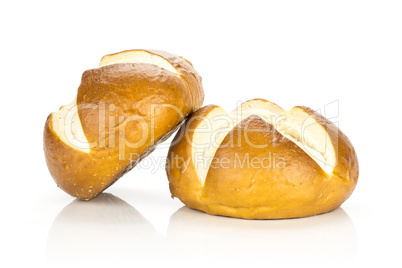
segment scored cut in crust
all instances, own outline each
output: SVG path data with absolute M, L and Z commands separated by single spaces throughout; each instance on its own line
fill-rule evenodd
M 54 131 L 65 144 L 77 150 L 87 153 L 89 153 L 91 147 L 85 135 L 78 112 L 77 100 L 76 99 L 69 104 L 64 106 L 58 111 L 53 113 L 53 124 L 52 126 Z M 99 67 L 101 67 L 113 64 L 126 63 L 143 63 L 156 65 L 177 75 L 178 73 L 171 63 L 164 58 L 156 54 L 143 50 L 133 50 L 104 56 L 99 63 Z
M 259 99 L 245 102 L 230 113 L 229 114 L 219 107 L 214 107 L 205 117 L 194 131 L 192 142 L 192 155 L 193 163 L 199 179 L 203 186 L 211 163 L 217 150 L 228 133 L 240 122 L 252 115 L 256 115 L 268 122 L 281 134 L 292 141 L 310 156 L 326 173 L 331 174 L 336 164 L 336 149 L 330 139 L 326 129 L 309 114 L 299 107 L 286 111 L 274 103 Z

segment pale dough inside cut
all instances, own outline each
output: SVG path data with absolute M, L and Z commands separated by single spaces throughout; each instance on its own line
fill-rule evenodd
M 284 110 L 275 104 L 264 100 L 252 100 L 242 104 L 229 114 L 219 107 L 213 108 L 201 122 L 194 131 L 192 142 L 192 158 L 195 169 L 202 186 L 204 184 L 209 168 L 217 150 L 228 133 L 239 123 L 246 118 L 252 115 L 256 115 L 267 121 L 270 124 L 281 134 L 292 141 L 309 155 L 326 173 L 331 174 L 336 164 L 336 151 L 325 128 L 306 112 L 303 109 L 295 107 L 289 111 Z
M 71 147 L 84 152 L 89 153 L 90 149 L 90 146 L 84 133 L 78 112 L 77 104 L 76 99 L 69 104 L 64 106 L 57 112 L 53 113 L 52 117 L 53 125 L 53 129 L 60 139 L 62 141 L 67 145 Z
M 147 63 L 156 65 L 173 73 L 177 75 L 178 73 L 171 63 L 164 58 L 160 56 L 146 51 L 140 50 L 133 51 L 127 51 L 119 53 L 106 56 L 102 58 L 98 67 L 102 67 L 108 65 L 120 63 Z
M 54 131 L 65 144 L 71 147 L 84 152 L 89 153 L 91 147 L 84 133 L 78 113 L 78 109 L 76 101 L 75 99 L 72 103 L 62 107 L 59 111 L 52 114 L 52 127 Z M 178 73 L 171 63 L 161 56 L 142 50 L 135 50 L 133 51 L 127 51 L 106 56 L 101 59 L 99 66 L 100 67 L 113 64 L 124 63 L 147 63 L 156 65 L 177 75 Z

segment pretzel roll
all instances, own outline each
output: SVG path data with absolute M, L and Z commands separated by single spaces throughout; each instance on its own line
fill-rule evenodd
M 83 73 L 77 95 L 74 101 L 48 116 L 44 131 L 44 150 L 49 171 L 59 187 L 72 196 L 87 200 L 94 198 L 132 168 L 142 159 L 155 149 L 156 145 L 169 137 L 179 126 L 183 119 L 202 105 L 204 95 L 202 87 L 201 78 L 189 62 L 183 58 L 161 51 L 131 50 L 105 56 L 100 60 L 99 68 L 88 70 Z
M 212 105 L 201 108 L 191 116 L 175 137 L 170 148 L 166 167 L 172 196 L 178 198 L 189 207 L 212 214 L 249 219 L 275 219 L 304 217 L 327 212 L 339 207 L 352 193 L 358 180 L 358 162 L 354 148 L 343 132 L 326 118 L 307 107 L 295 107 L 288 111 L 271 102 L 261 99 L 254 99 L 246 102 L 229 114 L 218 106 Z

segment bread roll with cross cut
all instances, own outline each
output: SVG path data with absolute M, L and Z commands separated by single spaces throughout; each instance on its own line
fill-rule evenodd
M 229 114 L 217 105 L 204 106 L 192 115 L 177 134 L 169 150 L 166 168 L 172 197 L 177 197 L 187 206 L 210 214 L 249 219 L 278 219 L 304 217 L 327 212 L 339 207 L 352 193 L 357 183 L 359 170 L 356 153 L 349 139 L 330 121 L 310 108 L 298 106 L 286 111 L 274 103 L 261 99 L 254 99 L 244 103 Z
M 101 60 L 98 68 L 84 71 L 75 100 L 68 105 L 61 107 L 59 111 L 50 114 L 46 122 L 44 132 L 44 150 L 49 171 L 59 187 L 72 196 L 87 200 L 92 199 L 111 185 L 119 178 L 135 166 L 138 162 L 155 149 L 157 144 L 167 139 L 179 126 L 183 119 L 202 105 L 204 95 L 200 76 L 186 59 L 163 51 L 145 50 L 132 50 L 104 56 Z

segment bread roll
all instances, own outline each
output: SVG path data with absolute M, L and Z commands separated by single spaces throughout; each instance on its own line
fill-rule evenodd
M 44 150 L 49 171 L 59 187 L 72 196 L 87 200 L 92 199 L 112 184 L 153 150 L 158 143 L 168 138 L 179 125 L 183 119 L 202 105 L 204 95 L 200 76 L 194 69 L 190 62 L 181 57 L 160 51 L 132 50 L 104 56 L 101 61 L 98 68 L 84 71 L 75 101 L 48 116 L 44 131 Z
M 307 107 L 295 107 L 287 112 L 274 103 L 261 99 L 255 99 L 244 103 L 228 115 L 220 106 L 211 105 L 201 108 L 190 117 L 177 134 L 169 150 L 166 167 L 172 196 L 179 198 L 186 206 L 212 214 L 249 219 L 275 219 L 304 217 L 327 212 L 339 207 L 352 193 L 358 180 L 358 162 L 354 148 L 343 132 L 327 119 Z

